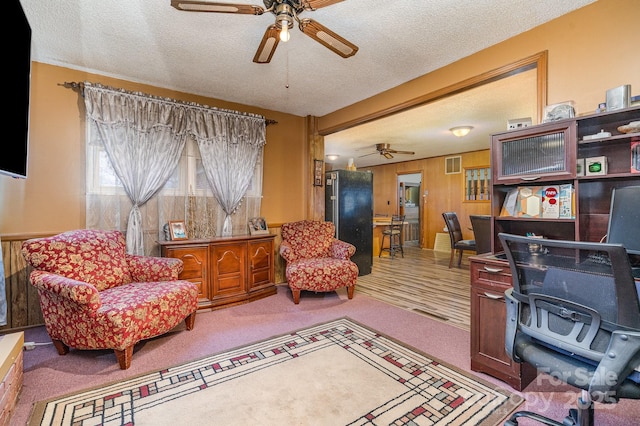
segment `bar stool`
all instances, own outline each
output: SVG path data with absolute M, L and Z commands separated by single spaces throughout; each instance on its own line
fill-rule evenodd
M 392 215 L 391 222 L 386 229 L 382 231 L 382 238 L 379 256 L 380 257 L 383 251 L 388 251 L 391 258 L 394 258 L 397 251 L 401 253 L 402 257 L 404 257 L 402 242 L 402 233 L 405 216 L 403 215 Z M 385 238 L 389 238 L 389 246 L 384 248 L 385 242 Z

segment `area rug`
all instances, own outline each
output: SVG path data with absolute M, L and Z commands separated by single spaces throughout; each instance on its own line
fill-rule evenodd
M 99 387 L 37 403 L 30 420 L 30 425 L 202 425 L 206 424 L 237 425 L 495 425 L 515 409 L 521 401 L 519 397 L 393 339 L 349 318 L 334 320 L 170 368 Z

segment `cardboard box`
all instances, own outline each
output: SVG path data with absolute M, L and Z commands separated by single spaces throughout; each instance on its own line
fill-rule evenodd
M 518 210 L 517 217 L 524 217 L 537 218 L 541 217 L 542 207 L 542 199 L 543 187 L 539 186 L 527 186 L 525 187 L 518 187 Z
M 557 219 L 559 218 L 560 210 L 559 195 L 560 189 L 558 185 L 553 185 L 549 186 L 544 186 L 542 190 L 542 211 L 541 218 L 550 218 Z
M 591 157 L 585 159 L 585 176 L 590 176 L 607 175 L 607 159 L 604 155 L 599 157 Z
M 564 219 L 570 219 L 575 218 L 575 192 L 572 184 L 566 184 L 562 185 L 559 185 L 559 218 Z

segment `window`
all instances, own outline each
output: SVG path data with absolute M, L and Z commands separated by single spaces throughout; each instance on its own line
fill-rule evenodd
M 168 239 L 165 229 L 169 221 L 181 220 L 185 222 L 190 238 L 210 238 L 219 234 L 226 214 L 214 198 L 205 173 L 196 141 L 190 137 L 186 144 L 177 168 L 159 192 L 140 208 L 143 220 L 143 226 L 145 255 L 160 256 L 158 240 Z M 86 223 L 87 228 L 104 229 L 118 229 L 126 233 L 128 219 L 132 204 L 117 176 L 101 143 L 87 144 Z M 234 230 L 240 234 L 247 226 L 248 218 L 260 215 L 262 184 L 263 152 L 261 152 L 255 167 L 253 178 L 245 195 L 246 199 L 232 216 Z
M 465 168 L 464 201 L 490 201 L 490 181 L 491 171 L 489 167 L 481 167 L 477 168 Z
M 195 139 L 189 138 L 186 144 L 178 166 L 172 175 L 165 184 L 159 194 L 165 196 L 191 195 L 202 196 L 210 195 L 210 188 Z M 102 145 L 89 145 L 87 156 L 87 191 L 93 194 L 120 195 L 125 194 L 124 189 L 116 174 Z M 261 197 L 262 187 L 262 151 L 255 166 L 254 176 L 246 193 L 246 197 Z

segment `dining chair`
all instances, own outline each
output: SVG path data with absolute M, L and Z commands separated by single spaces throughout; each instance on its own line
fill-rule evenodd
M 492 238 L 491 227 L 491 215 L 469 215 L 474 235 L 474 239 L 476 243 L 476 253 L 479 254 L 491 252 L 491 242 Z
M 379 257 L 381 256 L 383 251 L 388 251 L 391 258 L 395 258 L 395 254 L 399 251 L 404 258 L 402 239 L 403 227 L 405 215 L 392 215 L 390 224 L 382 232 L 381 249 L 380 247 Z M 389 239 L 389 246 L 385 248 L 385 239 Z
M 449 266 L 451 269 L 455 253 L 458 253 L 458 259 L 457 266 L 460 267 L 463 253 L 463 251 L 471 251 L 476 252 L 476 241 L 469 239 L 463 239 L 461 227 L 456 212 L 443 212 L 442 215 L 450 237 L 451 251 Z

